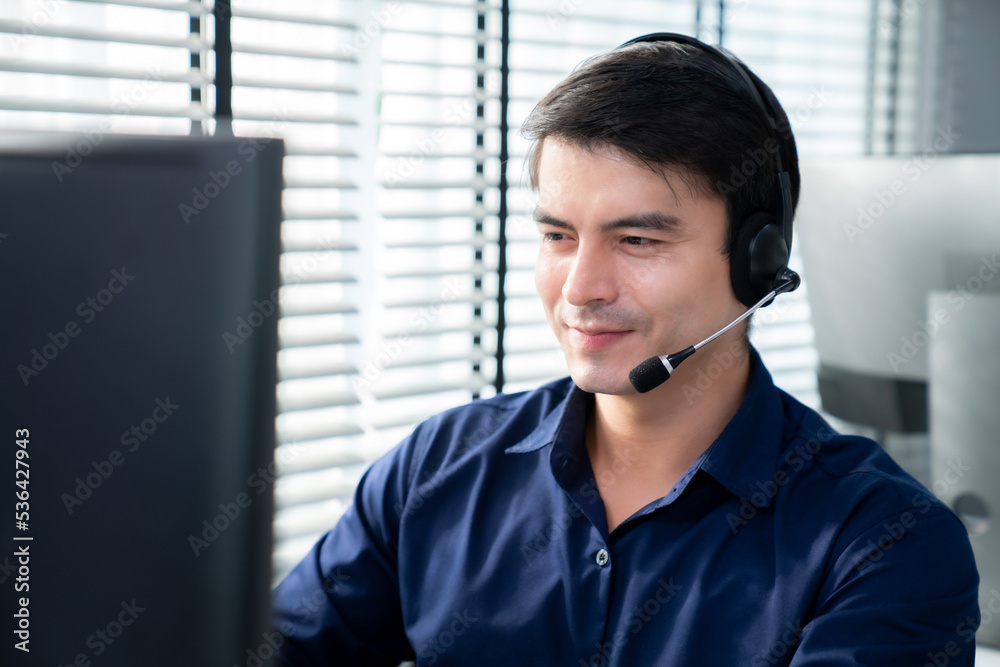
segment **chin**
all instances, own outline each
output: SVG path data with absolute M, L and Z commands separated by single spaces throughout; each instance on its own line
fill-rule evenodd
M 570 364 L 570 375 L 575 384 L 581 389 L 589 393 L 600 394 L 619 395 L 632 394 L 636 393 L 628 378 L 628 371 L 617 368 L 605 368 L 598 366 L 578 364 Z

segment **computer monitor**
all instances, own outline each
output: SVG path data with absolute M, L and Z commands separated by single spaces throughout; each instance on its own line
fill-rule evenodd
M 0 524 L 0 574 L 3 665 L 208 666 L 257 664 L 273 652 L 274 635 L 268 634 L 279 267 L 282 142 L 241 138 L 140 138 L 95 134 L 0 137 L 0 415 L 4 476 L 4 519 Z
M 996 258 L 1000 248 L 1000 205 L 996 196 L 1000 180 L 1000 155 L 946 155 L 929 151 L 918 155 L 804 160 L 801 166 L 802 192 L 795 222 L 820 362 L 818 381 L 824 410 L 849 422 L 900 433 L 928 432 L 928 350 L 937 330 L 977 294 L 1000 291 Z M 934 290 L 947 293 L 946 308 L 928 311 L 928 297 Z

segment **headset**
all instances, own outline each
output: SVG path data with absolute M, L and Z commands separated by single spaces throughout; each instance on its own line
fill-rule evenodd
M 620 48 L 636 43 L 655 42 L 670 42 L 694 47 L 714 57 L 737 75 L 736 80 L 742 82 L 744 90 L 765 115 L 773 131 L 779 148 L 775 153 L 776 167 L 776 209 L 774 213 L 763 211 L 753 213 L 738 226 L 730 258 L 731 283 L 738 300 L 746 306 L 751 307 L 785 280 L 792 241 L 792 221 L 793 213 L 790 176 L 782 165 L 780 148 L 782 144 L 776 116 L 765 102 L 765 98 L 748 73 L 746 66 L 737 58 L 721 47 L 713 46 L 689 36 L 677 33 L 659 32 L 638 37 L 622 44 Z
M 641 36 L 624 43 L 619 48 L 638 43 L 667 42 L 691 46 L 715 58 L 736 74 L 736 78 L 767 119 L 773 131 L 778 148 L 775 152 L 776 168 L 776 204 L 774 212 L 760 211 L 751 214 L 738 226 L 730 258 L 730 274 L 732 286 L 737 299 L 748 308 L 743 314 L 726 326 L 698 343 L 673 354 L 651 357 L 632 370 L 628 376 L 633 386 L 640 393 L 648 392 L 669 378 L 680 363 L 704 346 L 730 330 L 760 308 L 770 304 L 777 295 L 797 288 L 801 281 L 799 275 L 788 268 L 792 238 L 792 216 L 791 180 L 781 161 L 781 139 L 775 111 L 765 103 L 765 96 L 751 77 L 747 68 L 740 60 L 721 47 L 712 46 L 687 35 L 665 32 L 659 32 Z

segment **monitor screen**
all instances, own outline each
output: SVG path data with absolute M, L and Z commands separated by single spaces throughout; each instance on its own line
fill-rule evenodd
M 815 159 L 802 161 L 802 193 L 795 221 L 820 362 L 819 385 L 824 410 L 851 422 L 902 433 L 928 431 L 927 387 L 929 343 L 949 320 L 980 293 L 1000 292 L 996 254 L 1000 251 L 1000 205 L 995 194 L 1000 181 L 1000 155 L 947 155 L 928 152 L 919 155 Z M 945 307 L 928 310 L 930 292 L 946 292 Z
M 268 634 L 279 267 L 282 142 L 251 139 L 25 135 L 0 137 L 0 357 L 0 450 L 5 458 L 4 520 L 0 524 L 0 582 L 4 639 L 0 654 L 2 665 L 91 665 L 110 666 L 245 665 L 268 655 Z

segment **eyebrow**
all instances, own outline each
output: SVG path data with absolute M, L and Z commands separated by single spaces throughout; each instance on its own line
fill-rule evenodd
M 622 229 L 650 230 L 667 233 L 679 233 L 682 227 L 682 221 L 675 216 L 655 211 L 623 217 L 603 223 L 600 228 L 602 232 L 607 232 Z M 536 222 L 567 230 L 574 230 L 573 225 L 550 214 L 537 206 L 532 214 Z

